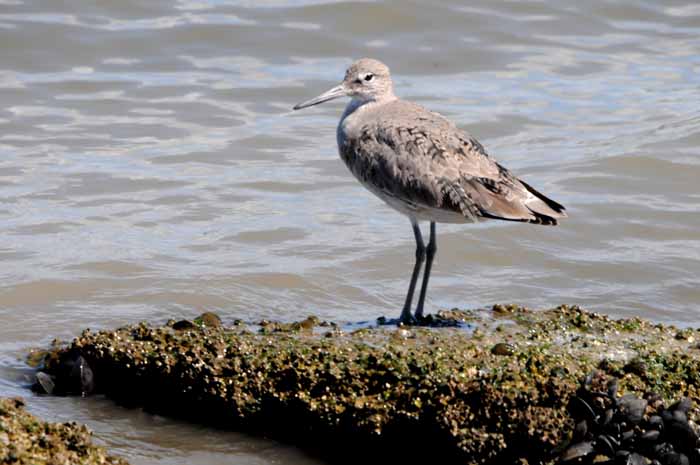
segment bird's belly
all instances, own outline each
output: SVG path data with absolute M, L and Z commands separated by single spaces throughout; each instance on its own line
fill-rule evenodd
M 407 216 L 413 221 L 419 222 L 423 221 L 441 223 L 455 223 L 460 224 L 474 222 L 457 212 L 450 210 L 428 206 L 398 198 L 388 194 L 375 186 L 365 182 L 360 179 L 360 182 L 370 191 L 382 200 L 393 209 Z

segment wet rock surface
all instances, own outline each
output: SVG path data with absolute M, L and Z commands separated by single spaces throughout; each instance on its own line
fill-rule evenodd
M 648 463 L 641 450 L 623 446 L 631 424 L 635 442 L 673 444 L 672 453 L 685 453 L 667 438 L 688 433 L 697 417 L 700 362 L 696 330 L 657 325 L 638 319 L 616 320 L 567 305 L 537 313 L 521 307 L 499 305 L 489 310 L 440 312 L 423 326 L 342 327 L 310 317 L 296 323 L 263 322 L 247 325 L 238 320 L 229 324 L 205 323 L 203 318 L 157 326 L 141 323 L 111 331 L 85 332 L 66 347 L 52 350 L 42 371 L 57 380 L 65 359 L 84 364 L 93 372 L 93 391 L 107 394 L 121 403 L 224 427 L 272 435 L 320 452 L 334 462 L 354 462 L 360 457 L 394 461 L 491 464 L 582 463 L 586 460 L 613 460 L 617 463 Z M 617 381 L 607 401 L 592 400 L 580 384 L 593 372 Z M 613 424 L 623 417 L 626 425 L 612 434 L 597 425 L 609 415 Z M 682 397 L 687 400 L 672 409 L 672 401 Z M 598 392 L 591 379 L 587 392 Z M 688 421 L 676 422 L 680 410 Z M 655 400 L 643 395 L 652 392 Z
M 31 465 L 77 464 L 90 465 L 96 464 L 107 465 L 129 465 L 125 460 L 108 455 L 104 448 L 93 445 L 90 431 L 84 426 L 73 423 L 49 423 L 40 420 L 26 411 L 24 407 L 24 402 L 20 399 L 0 398 L 0 463 L 4 464 Z

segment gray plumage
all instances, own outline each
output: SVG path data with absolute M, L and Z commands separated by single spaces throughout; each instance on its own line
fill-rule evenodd
M 490 158 L 480 143 L 440 115 L 429 111 L 418 105 L 397 99 L 386 103 L 356 110 L 345 117 L 338 129 L 338 144 L 341 157 L 352 172 L 366 187 L 403 213 L 418 220 L 427 220 L 441 222 L 463 222 L 494 218 L 543 224 L 555 224 L 564 214 L 564 209 L 512 175 L 509 171 Z
M 442 116 L 413 103 L 395 97 L 388 67 L 377 60 L 361 59 L 351 65 L 340 85 L 313 99 L 295 106 L 299 109 L 343 96 L 352 97 L 337 127 L 337 139 L 340 156 L 353 174 L 362 184 L 393 208 L 408 216 L 413 225 L 417 246 L 416 263 L 401 321 L 411 321 L 410 308 L 413 291 L 421 263 L 428 256 L 421 295 L 415 317 L 421 319 L 426 288 L 435 247 L 435 222 L 459 223 L 495 219 L 556 226 L 558 219 L 566 216 L 564 207 L 543 195 L 493 160 L 477 140 Z M 419 221 L 429 221 L 431 225 L 431 239 L 426 251 L 418 225 Z

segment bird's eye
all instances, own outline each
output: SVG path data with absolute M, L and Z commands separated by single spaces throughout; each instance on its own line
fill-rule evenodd
M 364 77 L 364 81 L 368 82 L 372 80 L 374 77 L 374 75 L 370 73 L 369 73 Z

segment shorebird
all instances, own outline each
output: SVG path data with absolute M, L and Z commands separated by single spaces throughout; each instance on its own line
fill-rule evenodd
M 318 96 L 294 106 L 294 111 L 342 97 L 351 97 L 337 127 L 337 143 L 340 156 L 354 176 L 368 189 L 391 207 L 409 218 L 416 241 L 415 262 L 400 321 L 408 324 L 421 321 L 431 269 L 436 250 L 436 223 L 463 223 L 487 220 L 502 220 L 555 226 L 558 219 L 567 216 L 562 205 L 548 198 L 514 175 L 488 155 L 485 149 L 476 139 L 441 115 L 414 103 L 400 99 L 395 95 L 389 68 L 378 60 L 363 58 L 353 63 L 347 70 L 341 83 Z M 410 314 L 417 280 L 424 262 L 422 285 L 415 313 Z M 419 224 L 426 221 L 430 224 L 430 237 L 426 247 Z

